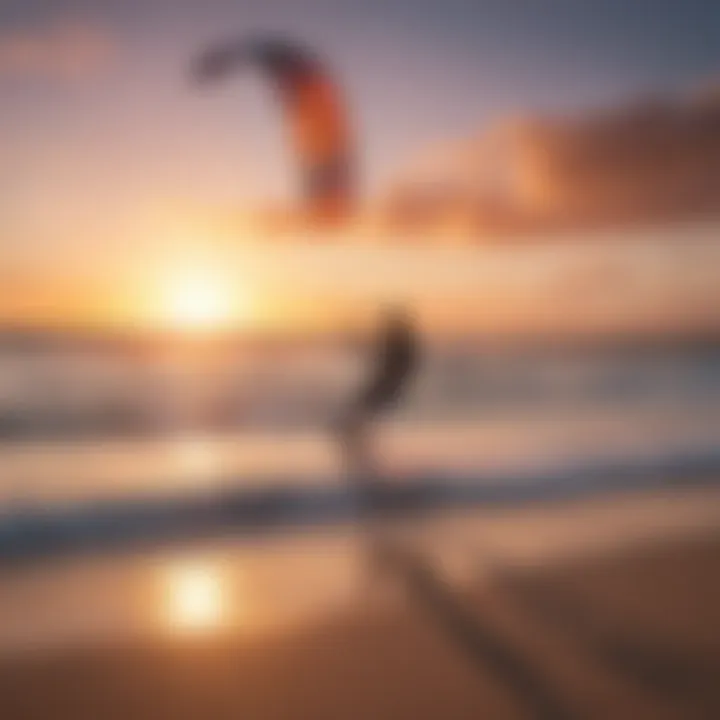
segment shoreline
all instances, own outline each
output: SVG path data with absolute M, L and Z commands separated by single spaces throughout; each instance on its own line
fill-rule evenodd
M 552 567 L 526 566 L 496 576 L 490 584 L 473 585 L 456 597 L 481 633 L 472 660 L 411 595 L 399 606 L 358 606 L 282 635 L 184 639 L 171 642 L 133 642 L 112 646 L 50 652 L 0 661 L 0 691 L 7 720 L 48 717 L 63 718 L 248 718 L 496 718 L 569 717 L 596 718 L 710 718 L 720 710 L 720 689 L 715 681 L 720 665 L 720 583 L 715 570 L 720 559 L 719 530 L 702 536 L 660 540 L 657 544 L 587 559 L 576 558 Z M 547 706 L 538 705 L 538 693 L 530 692 L 522 673 L 531 676 Z

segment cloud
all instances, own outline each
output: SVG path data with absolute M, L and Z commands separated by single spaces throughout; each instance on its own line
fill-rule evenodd
M 580 220 L 639 218 L 655 219 L 711 212 L 720 214 L 720 96 L 693 103 L 653 103 L 608 115 L 562 124 L 537 124 L 518 135 L 518 171 L 517 198 L 522 209 L 554 217 L 563 215 Z
M 70 80 L 79 79 L 93 74 L 106 67 L 111 60 L 115 50 L 113 37 L 107 29 L 94 24 L 70 23 L 57 23 L 46 26 L 8 31 L 0 34 L 0 77 Z
M 635 104 L 627 107 L 578 117 L 549 119 L 529 118 L 505 122 L 477 137 L 449 145 L 445 165 L 435 159 L 434 172 L 419 173 L 395 187 L 386 204 L 390 216 L 405 221 L 419 208 L 424 214 L 423 222 L 442 226 L 451 218 L 462 218 L 476 229 L 491 231 L 527 231 L 565 227 L 590 227 L 620 225 L 627 223 L 660 223 L 683 219 L 720 217 L 720 90 L 706 90 L 702 95 Z

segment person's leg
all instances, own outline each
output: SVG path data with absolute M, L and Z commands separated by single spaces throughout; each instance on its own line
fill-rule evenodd
M 358 396 L 350 405 L 347 411 L 341 416 L 337 425 L 337 431 L 346 472 L 349 478 L 356 483 L 363 481 L 371 469 L 371 465 L 369 456 L 368 437 L 372 421 L 378 410 L 377 387 L 373 384 Z
M 342 420 L 339 427 L 339 438 L 343 462 L 345 467 L 345 471 L 348 478 L 355 482 L 362 469 L 364 449 L 364 428 L 363 419 L 358 415 L 355 409 L 350 415 Z

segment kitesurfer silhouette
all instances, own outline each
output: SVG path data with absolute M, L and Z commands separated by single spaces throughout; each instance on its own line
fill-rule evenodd
M 359 477 L 364 475 L 367 481 L 373 470 L 366 442 L 367 431 L 371 423 L 382 412 L 398 403 L 417 366 L 419 353 L 415 329 L 410 314 L 402 306 L 391 306 L 385 309 L 375 345 L 373 365 L 368 381 L 340 420 L 339 433 L 345 459 L 350 473 Z

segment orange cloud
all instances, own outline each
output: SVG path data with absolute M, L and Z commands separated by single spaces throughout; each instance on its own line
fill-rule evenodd
M 0 76 L 71 80 L 84 77 L 105 67 L 110 61 L 114 52 L 114 39 L 106 29 L 97 25 L 73 23 L 60 23 L 46 26 L 21 30 L 17 29 L 0 36 Z
M 708 97 L 700 101 L 681 103 L 667 102 L 643 105 L 607 115 L 563 123 L 537 123 L 518 136 L 519 158 L 517 196 L 521 209 L 554 217 L 586 222 L 631 219 L 662 219 L 720 212 L 720 97 Z
M 388 201 L 389 216 L 402 224 L 418 216 L 421 224 L 441 226 L 459 218 L 475 232 L 528 231 L 567 227 L 593 227 L 634 223 L 662 223 L 673 220 L 720 217 L 720 92 L 714 91 L 699 96 L 637 104 L 607 112 L 571 118 L 548 119 L 530 118 L 501 124 L 477 138 L 454 144 L 441 163 L 436 157 L 433 172 L 421 172 L 397 185 Z

